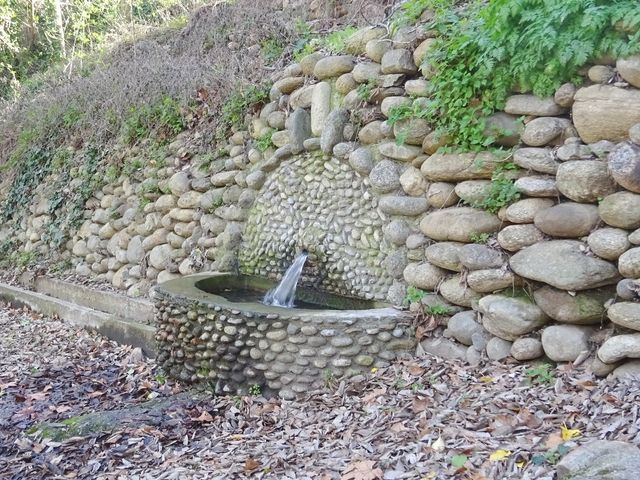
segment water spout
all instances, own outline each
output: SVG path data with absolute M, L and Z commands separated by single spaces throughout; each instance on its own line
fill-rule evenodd
M 290 308 L 294 306 L 295 295 L 297 284 L 308 256 L 308 252 L 304 249 L 294 260 L 292 264 L 287 270 L 278 285 L 267 293 L 263 301 L 265 305 L 270 305 Z

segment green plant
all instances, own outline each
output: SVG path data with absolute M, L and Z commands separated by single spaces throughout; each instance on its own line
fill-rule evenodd
M 116 165 L 115 164 L 111 164 L 106 167 L 105 174 L 105 179 L 107 183 L 111 183 L 115 181 L 119 177 L 121 169 Z
M 286 47 L 283 45 L 281 40 L 272 37 L 267 39 L 262 42 L 261 46 L 261 50 L 262 56 L 264 60 L 267 64 L 272 64 L 281 57 Z
M 323 372 L 323 379 L 325 388 L 329 389 L 333 389 L 335 386 L 336 381 L 334 373 L 329 369 L 325 369 Z
M 413 286 L 408 286 L 405 296 L 405 303 L 418 303 L 424 298 L 426 294 L 424 291 Z
M 271 85 L 267 83 L 257 85 L 250 85 L 242 87 L 234 91 L 223 105 L 218 127 L 218 135 L 223 136 L 235 127 L 241 127 L 244 123 L 244 115 L 248 112 L 256 109 L 263 105 L 269 98 L 269 92 Z
M 20 212 L 24 209 L 26 204 L 25 199 L 30 198 L 36 186 L 38 186 L 50 172 L 53 155 L 51 150 L 35 145 L 25 151 L 17 173 L 4 199 L 0 212 L 0 220 L 6 221 L 14 217 L 16 213 Z
M 496 140 L 484 134 L 487 117 L 494 111 L 502 108 L 514 85 L 518 85 L 520 91 L 528 91 L 540 96 L 551 95 L 563 82 L 581 83 L 578 71 L 581 67 L 599 57 L 609 55 L 619 58 L 640 52 L 640 11 L 635 0 L 580 0 L 554 1 L 520 0 L 473 1 L 463 9 L 456 8 L 456 2 L 412 0 L 403 7 L 400 16 L 407 19 L 396 21 L 398 25 L 415 18 L 426 7 L 434 11 L 434 19 L 425 26 L 440 33 L 424 61 L 423 71 L 438 72 L 430 78 L 430 102 L 420 109 L 439 134 L 446 134 L 451 146 L 463 150 L 483 150 Z
M 345 42 L 351 35 L 357 31 L 357 28 L 352 26 L 348 26 L 343 29 L 331 32 L 323 39 L 321 43 L 324 48 L 328 50 L 332 53 L 337 54 L 343 53 L 345 49 Z
M 417 392 L 425 389 L 424 385 L 420 382 L 418 382 L 411 385 L 411 389 L 413 392 Z
M 400 28 L 414 24 L 418 21 L 425 10 L 435 10 L 442 11 L 457 3 L 455 0 L 408 0 L 401 4 L 401 6 L 393 16 L 390 25 L 390 31 L 395 32 Z
M 450 464 L 455 468 L 461 468 L 465 465 L 468 460 L 468 456 L 461 454 L 457 454 L 459 455 L 453 455 L 450 460 Z
M 387 119 L 387 123 L 392 126 L 396 123 L 403 120 L 411 118 L 416 114 L 411 104 L 403 103 L 393 107 L 389 110 L 389 114 Z
M 470 235 L 470 238 L 471 242 L 479 244 L 486 244 L 492 236 L 488 233 L 477 233 L 475 232 Z
M 268 130 L 257 139 L 256 143 L 256 147 L 259 151 L 263 152 L 270 148 L 272 148 L 274 145 L 272 140 L 273 130 Z
M 375 82 L 371 81 L 367 81 L 367 82 L 360 84 L 357 88 L 356 92 L 359 99 L 363 101 L 367 102 L 372 98 L 373 90 L 376 86 Z
M 71 259 L 65 259 L 56 262 L 50 265 L 48 269 L 49 273 L 59 273 L 64 272 L 70 270 L 73 266 Z
M 154 377 L 158 384 L 163 385 L 166 383 L 166 376 L 164 373 L 160 372 L 157 372 Z
M 531 462 L 535 465 L 542 465 L 546 463 L 553 465 L 557 463 L 560 459 L 570 451 L 570 447 L 563 443 L 554 448 L 548 451 L 543 454 L 537 454 L 532 457 Z
M 15 262 L 17 266 L 22 267 L 26 267 L 31 264 L 35 261 L 35 254 L 32 252 L 21 252 L 16 255 L 16 259 Z
M 483 199 L 473 206 L 481 208 L 490 212 L 495 213 L 503 207 L 508 205 L 519 199 L 521 195 L 513 180 L 507 177 L 506 172 L 518 169 L 516 165 L 510 162 L 499 165 L 493 173 L 491 183 L 486 191 Z
M 427 315 L 436 316 L 440 316 L 447 315 L 451 314 L 452 310 L 451 307 L 450 307 L 443 305 L 434 305 L 432 306 L 428 306 L 425 308 L 425 312 Z
M 261 386 L 257 384 L 251 384 L 249 388 L 249 394 L 253 396 L 260 396 L 262 392 Z
M 143 106 L 131 107 L 123 122 L 122 133 L 123 137 L 127 143 L 132 143 L 150 136 L 151 132 L 155 131 L 156 137 L 164 142 L 185 128 L 184 118 L 180 104 L 175 100 L 165 95 L 158 103 L 148 106 Z
M 538 366 L 530 368 L 525 371 L 525 373 L 528 378 L 528 382 L 532 384 L 551 384 L 555 379 L 552 369 L 552 365 L 548 363 L 543 363 Z

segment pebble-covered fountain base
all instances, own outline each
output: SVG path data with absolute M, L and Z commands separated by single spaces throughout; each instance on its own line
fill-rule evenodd
M 157 324 L 158 361 L 169 374 L 186 382 L 211 381 L 219 393 L 245 393 L 257 385 L 264 394 L 279 394 L 285 400 L 344 376 L 351 376 L 387 364 L 400 353 L 413 350 L 415 343 L 410 317 L 398 310 L 369 301 L 337 296 L 306 288 L 297 288 L 299 307 L 291 309 L 264 305 L 256 300 L 274 285 L 264 278 L 239 275 L 206 273 L 172 280 L 156 286 L 154 294 Z

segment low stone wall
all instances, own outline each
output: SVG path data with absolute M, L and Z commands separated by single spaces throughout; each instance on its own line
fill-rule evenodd
M 640 58 L 606 60 L 584 71 L 584 86 L 565 84 L 549 99 L 516 92 L 508 99 L 504 110 L 490 117 L 488 132 L 496 136 L 495 146 L 515 147 L 508 157 L 491 151 L 476 153 L 440 153 L 442 143 L 425 120 L 413 119 L 391 124 L 388 120 L 394 106 L 428 102 L 428 82 L 435 72 L 419 69 L 432 41 L 422 29 L 405 30 L 390 39 L 384 27 L 359 30 L 347 43 L 352 55 L 329 56 L 317 52 L 275 74 L 269 103 L 248 120 L 249 130 L 235 132 L 216 158 L 190 148 L 190 132 L 181 133 L 169 147 L 168 166 L 144 169 L 138 177 L 122 177 L 97 192 L 86 204 L 85 220 L 64 251 L 80 274 L 98 276 L 133 295 L 145 294 L 152 284 L 200 271 L 239 271 L 277 278 L 298 249 L 309 248 L 315 261 L 303 273 L 303 283 L 338 292 L 402 304 L 408 285 L 427 291 L 421 304 L 449 313 L 441 319 L 446 326 L 421 342 L 425 351 L 478 363 L 484 358 L 530 360 L 544 355 L 555 361 L 583 361 L 589 354 L 592 371 L 604 376 L 628 359 L 640 358 Z M 41 237 L 49 221 L 44 184 L 31 207 L 32 215 L 19 221 L 17 237 L 25 250 L 46 254 L 48 247 Z M 512 181 L 518 200 L 495 210 L 484 204 L 498 180 Z M 126 154 L 135 159 L 145 152 L 138 150 Z M 631 362 L 624 371 L 640 368 Z
M 194 275 L 164 283 L 155 288 L 158 350 L 157 361 L 173 376 L 188 382 L 205 381 L 214 382 L 218 393 L 245 393 L 255 384 L 264 393 L 278 393 L 281 397 L 289 399 L 312 388 L 317 388 L 344 375 L 350 376 L 389 364 L 399 352 L 407 352 L 416 347 L 409 316 L 389 307 L 369 310 L 312 310 L 271 307 L 255 303 L 233 303 L 220 296 L 206 293 L 196 287 L 196 282 L 209 276 Z M 229 275 L 219 275 L 224 279 Z

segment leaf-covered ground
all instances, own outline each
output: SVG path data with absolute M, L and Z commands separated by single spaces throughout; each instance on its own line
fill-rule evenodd
M 514 364 L 491 364 L 479 369 L 430 357 L 404 361 L 345 383 L 341 382 L 293 403 L 259 397 L 211 397 L 184 391 L 178 385 L 166 383 L 153 362 L 142 358 L 139 352 L 49 318 L 3 307 L 0 311 L 0 479 L 72 478 L 95 479 L 229 479 L 244 478 L 350 480 L 377 479 L 552 479 L 556 460 L 572 447 L 595 438 L 615 439 L 640 444 L 640 388 L 628 383 L 602 381 L 568 365 L 547 371 Z M 78 415 L 114 409 L 121 410 L 124 418 L 106 431 L 71 431 L 71 438 L 52 440 L 49 429 L 29 436 L 35 425 L 45 421 L 54 427 L 73 427 Z M 149 415 L 129 414 L 151 398 L 155 406 Z

